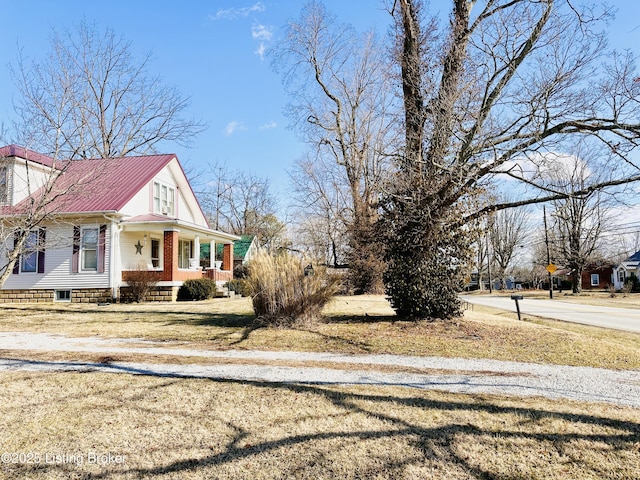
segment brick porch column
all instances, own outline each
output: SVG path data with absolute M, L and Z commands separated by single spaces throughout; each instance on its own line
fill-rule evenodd
M 179 230 L 164 230 L 164 260 L 162 276 L 162 281 L 172 281 L 177 278 L 178 268 L 178 238 Z
M 233 271 L 233 244 L 223 244 L 223 257 L 222 261 L 221 270 L 226 270 Z

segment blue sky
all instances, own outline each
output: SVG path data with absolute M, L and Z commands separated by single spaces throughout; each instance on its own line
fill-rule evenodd
M 78 24 L 83 18 L 101 27 L 109 27 L 129 41 L 138 55 L 151 52 L 154 58 L 151 68 L 169 84 L 175 85 L 183 95 L 191 97 L 190 116 L 204 120 L 209 126 L 190 149 L 167 144 L 162 153 L 174 153 L 191 168 L 206 169 L 206 165 L 213 162 L 225 163 L 233 168 L 253 172 L 271 179 L 273 187 L 281 193 L 287 191 L 287 171 L 304 148 L 290 129 L 282 111 L 287 101 L 279 78 L 272 70 L 269 61 L 261 53 L 280 39 L 287 20 L 298 18 L 304 1 L 290 0 L 193 0 L 180 2 L 135 0 L 111 0 L 107 2 L 86 0 L 0 0 L 0 12 L 3 28 L 0 58 L 0 119 L 10 118 L 15 91 L 6 65 L 15 62 L 18 42 L 26 56 L 37 57 L 48 52 L 51 29 L 61 30 Z M 360 30 L 376 27 L 379 33 L 386 33 L 390 19 L 380 0 L 324 0 L 327 9 Z M 611 1 L 620 10 L 612 29 L 612 43 L 616 48 L 640 51 L 640 4 L 637 0 Z M 450 0 L 432 0 L 431 13 L 450 10 Z
M 0 0 L 0 14 L 4 25 L 0 55 L 0 119 L 10 117 L 15 90 L 6 65 L 16 62 L 17 44 L 21 46 L 26 56 L 43 56 L 49 50 L 49 37 L 53 28 L 59 31 L 78 24 L 83 18 L 102 27 L 109 27 L 132 43 L 133 50 L 140 55 L 151 52 L 153 56 L 152 69 L 163 77 L 166 83 L 176 86 L 183 95 L 191 97 L 190 116 L 204 120 L 208 125 L 207 131 L 200 135 L 190 150 L 174 145 L 165 145 L 164 153 L 174 153 L 191 168 L 206 169 L 206 165 L 213 162 L 225 163 L 235 169 L 251 171 L 270 178 L 275 189 L 285 190 L 288 182 L 287 170 L 303 150 L 283 113 L 286 101 L 280 77 L 273 72 L 269 60 L 262 55 L 262 50 L 270 47 L 281 37 L 287 20 L 298 18 L 304 2 L 291 0 L 257 1 L 220 0 L 175 2 L 140 1 L 136 0 L 102 2 L 82 0 L 21 0 Z M 377 0 L 329 0 L 324 5 L 346 21 L 364 29 L 377 24 L 381 31 L 386 31 L 388 17 Z

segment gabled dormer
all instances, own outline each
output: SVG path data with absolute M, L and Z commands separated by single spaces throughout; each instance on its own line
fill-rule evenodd
M 40 189 L 56 170 L 54 166 L 55 162 L 53 158 L 47 156 L 16 145 L 11 145 L 0 148 L 0 206 L 14 206 Z

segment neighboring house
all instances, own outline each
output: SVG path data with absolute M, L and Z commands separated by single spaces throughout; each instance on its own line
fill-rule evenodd
M 245 265 L 253 259 L 257 255 L 259 248 L 257 236 L 253 235 L 242 235 L 239 240 L 234 241 L 234 267 L 241 265 Z
M 622 262 L 615 270 L 615 281 L 614 283 L 616 290 L 620 290 L 624 285 L 625 281 L 634 276 L 640 279 L 640 250 Z
M 0 211 L 0 221 L 4 227 L 28 210 L 32 198 L 42 198 L 42 186 L 56 176 L 53 193 L 63 193 L 46 207 L 51 214 L 26 242 L 38 245 L 36 250 L 21 255 L 12 273 L 0 291 L 0 301 L 73 301 L 84 302 L 118 300 L 127 285 L 127 279 L 136 271 L 150 271 L 156 283 L 154 300 L 173 301 L 184 280 L 207 276 L 223 282 L 232 278 L 233 242 L 240 237 L 211 229 L 176 156 L 171 154 L 104 159 L 60 161 L 26 149 L 12 145 L 0 148 Z M 224 255 L 220 273 L 200 267 L 200 244 L 222 244 Z M 7 241 L 0 248 L 12 249 L 11 240 L 6 235 Z
M 604 290 L 608 288 L 613 284 L 614 278 L 614 272 L 615 266 L 601 263 L 597 264 L 588 265 L 583 269 L 581 279 L 581 290 Z M 554 287 L 559 290 L 571 290 L 573 281 L 572 276 L 572 269 L 560 268 L 553 273 L 552 276 Z
M 559 291 L 567 290 L 572 288 L 571 269 L 563 268 L 559 268 L 551 274 L 551 281 L 553 285 L 553 288 Z M 545 282 L 547 286 L 548 289 L 548 282 L 545 277 L 544 284 Z
M 589 265 L 585 267 L 582 273 L 582 290 L 599 290 L 608 289 L 610 286 L 615 284 L 615 266 L 608 264 L 603 264 L 599 265 Z
M 255 257 L 259 249 L 258 241 L 256 235 L 241 235 L 240 238 L 233 243 L 233 258 L 234 268 L 242 265 L 246 265 L 251 259 Z M 216 258 L 219 263 L 223 257 L 223 245 L 216 245 Z

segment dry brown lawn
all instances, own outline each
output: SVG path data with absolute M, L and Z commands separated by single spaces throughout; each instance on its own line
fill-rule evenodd
M 463 395 L 395 387 L 308 386 L 98 373 L 35 373 L 0 372 L 0 453 L 7 452 L 0 463 L 0 479 L 132 479 L 136 478 L 215 479 L 377 479 L 640 479 L 640 416 L 637 409 L 609 405 L 485 395 Z M 220 349 L 255 349 L 455 356 L 640 369 L 640 335 L 545 320 L 517 322 L 513 314 L 477 307 L 455 322 L 398 322 L 383 296 L 339 297 L 325 309 L 325 322 L 292 329 L 256 329 L 247 299 L 155 305 L 3 305 L 0 309 L 0 330 L 60 333 L 77 336 L 124 337 L 166 341 L 168 346 Z M 177 362 L 184 363 L 223 361 L 193 357 L 4 351 L 0 356 L 41 360 Z
M 640 423 L 637 409 L 530 398 L 504 398 L 486 395 L 462 395 L 401 388 L 303 386 L 177 378 L 164 378 L 94 373 L 60 373 L 52 374 L 15 372 L 0 374 L 0 452 L 11 453 L 0 466 L 0 478 L 59 479 L 209 478 L 224 479 L 429 479 L 640 479 Z
M 397 320 L 387 301 L 381 295 L 380 296 L 338 297 L 324 310 L 324 322 L 288 329 L 255 328 L 249 299 L 229 299 L 169 304 L 118 304 L 103 306 L 87 304 L 3 305 L 0 309 L 0 331 L 22 331 L 60 333 L 75 336 L 122 337 L 171 342 L 171 346 L 190 346 L 195 348 L 226 349 L 289 350 L 361 354 L 375 353 L 491 359 L 622 369 L 640 369 L 640 335 L 549 320 L 535 319 L 519 322 L 514 314 L 476 306 L 473 311 L 466 311 L 463 319 L 447 322 L 402 322 Z

